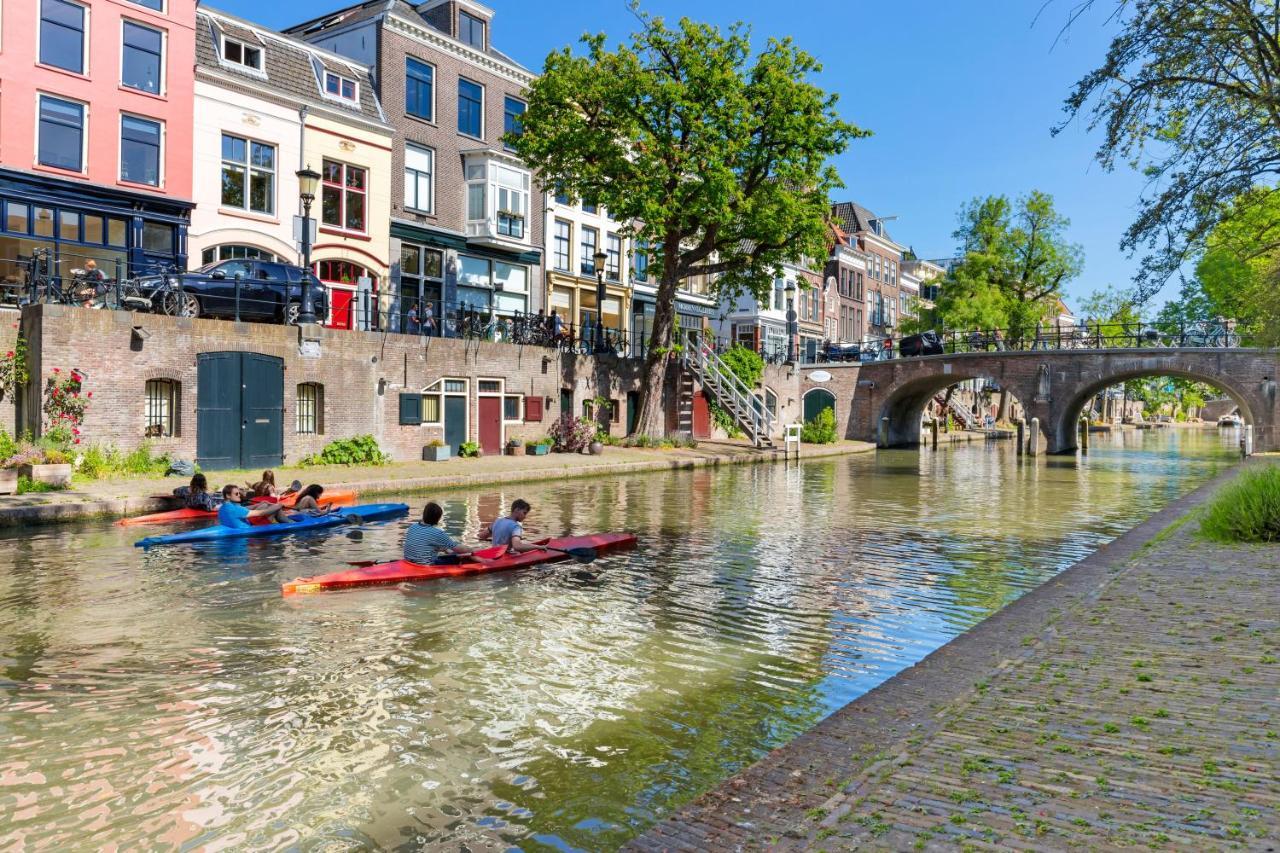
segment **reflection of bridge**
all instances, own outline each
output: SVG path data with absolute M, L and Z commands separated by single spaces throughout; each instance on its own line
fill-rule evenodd
M 1090 399 L 1105 388 L 1129 379 L 1153 376 L 1173 376 L 1204 382 L 1222 390 L 1239 404 L 1241 417 L 1254 427 L 1255 448 L 1260 451 L 1280 450 L 1280 436 L 1277 432 L 1277 376 L 1280 372 L 1280 350 L 1158 347 L 1082 350 L 979 352 L 896 359 L 847 368 L 829 366 L 833 378 L 823 385 L 835 396 L 836 413 L 848 437 L 892 446 L 918 443 L 923 406 L 940 390 L 967 379 L 991 379 L 1023 403 L 1027 419 L 1038 418 L 1048 453 L 1069 452 L 1077 447 L 1077 422 Z M 809 379 L 804 388 L 816 391 L 817 386 Z M 887 417 L 886 428 L 882 437 L 881 423 Z

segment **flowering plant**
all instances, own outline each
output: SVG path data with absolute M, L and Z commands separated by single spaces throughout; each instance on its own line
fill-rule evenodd
M 52 377 L 47 380 L 44 397 L 43 409 L 46 419 L 44 433 L 53 441 L 61 445 L 80 444 L 81 428 L 93 392 L 82 393 L 83 376 L 73 368 L 65 378 L 59 368 L 54 368 Z
M 570 414 L 566 413 L 559 418 L 552 426 L 549 432 L 551 438 L 557 451 L 568 452 L 580 452 L 594 440 L 596 435 L 597 425 L 593 420 L 586 418 L 576 418 Z
M 20 332 L 12 349 L 0 356 L 0 397 L 9 396 L 15 389 L 25 385 L 28 378 L 27 367 L 27 350 L 25 338 Z

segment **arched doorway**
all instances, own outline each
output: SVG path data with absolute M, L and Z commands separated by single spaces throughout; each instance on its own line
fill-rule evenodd
M 803 421 L 807 423 L 815 419 L 823 410 L 830 409 L 834 413 L 836 400 L 834 394 L 828 390 L 819 388 L 820 389 L 812 389 L 805 394 L 803 400 Z
M 378 328 L 378 277 L 362 266 L 347 260 L 322 260 L 315 263 L 316 276 L 325 286 L 329 295 L 329 315 L 325 324 L 328 328 L 369 330 Z

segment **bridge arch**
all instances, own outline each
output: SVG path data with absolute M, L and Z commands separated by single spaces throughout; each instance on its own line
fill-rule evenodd
M 933 398 L 948 388 L 969 381 L 992 382 L 1008 392 L 1024 406 L 1027 400 L 1021 387 L 999 377 L 992 371 L 978 370 L 963 370 L 947 374 L 928 374 L 907 380 L 895 386 L 884 399 L 879 408 L 876 420 L 877 426 L 884 417 L 888 419 L 888 433 L 884 438 L 889 446 L 909 445 L 920 443 L 921 420 L 925 408 Z

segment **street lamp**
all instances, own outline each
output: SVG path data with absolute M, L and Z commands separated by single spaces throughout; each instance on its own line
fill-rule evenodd
M 597 279 L 596 301 L 597 305 L 597 322 L 594 352 L 598 354 L 605 351 L 605 344 L 603 332 L 603 308 L 606 294 L 604 279 L 605 265 L 608 259 L 608 254 L 599 248 L 594 255 L 595 270 Z
M 786 315 L 787 333 L 787 361 L 794 364 L 797 358 L 795 345 L 798 332 L 796 323 L 797 317 L 794 308 L 795 296 L 797 288 L 794 281 L 788 280 L 785 285 L 787 311 Z
M 313 324 L 317 322 L 314 303 L 313 278 L 311 268 L 311 223 L 310 212 L 322 175 L 308 167 L 296 172 L 299 183 L 300 198 L 303 204 L 302 231 L 302 257 L 305 270 L 302 287 L 302 304 L 298 319 L 299 324 Z

